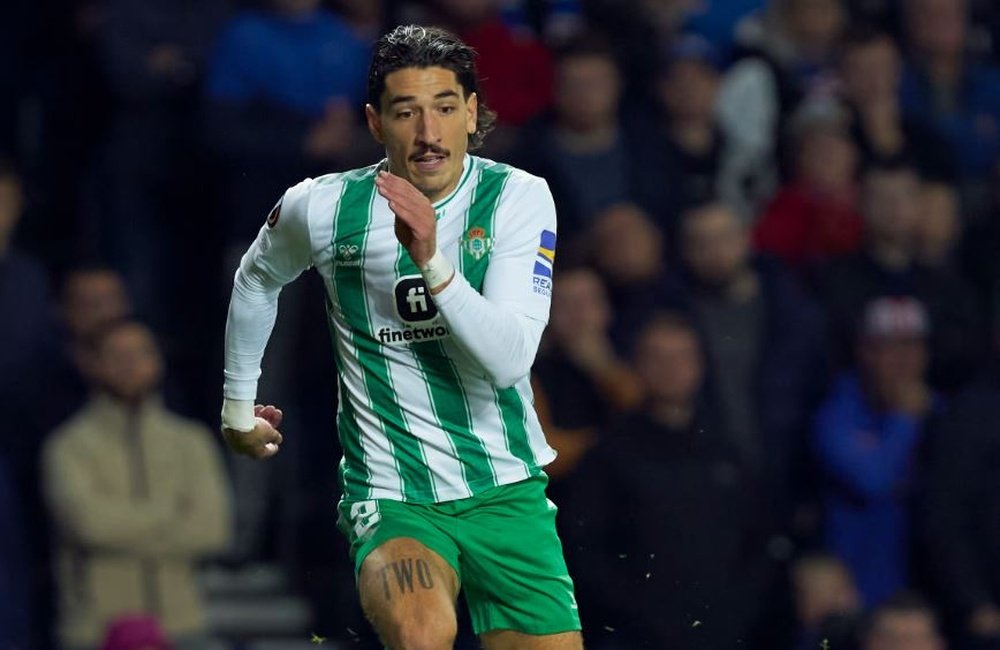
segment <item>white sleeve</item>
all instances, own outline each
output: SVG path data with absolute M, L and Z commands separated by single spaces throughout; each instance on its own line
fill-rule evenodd
M 434 299 L 453 336 L 464 350 L 481 365 L 494 384 L 502 388 L 511 386 L 530 373 L 542 334 L 548 320 L 552 282 L 552 265 L 555 253 L 556 214 L 552 196 L 544 180 L 527 176 L 524 181 L 508 186 L 498 205 L 495 223 L 494 246 L 484 280 L 481 296 L 459 272 Z
M 224 397 L 228 400 L 255 400 L 262 357 L 276 318 L 278 296 L 283 286 L 294 280 L 304 270 L 311 266 L 312 258 L 308 219 L 308 200 L 312 182 L 309 178 L 288 190 L 272 210 L 253 243 L 244 255 L 236 272 L 225 332 Z

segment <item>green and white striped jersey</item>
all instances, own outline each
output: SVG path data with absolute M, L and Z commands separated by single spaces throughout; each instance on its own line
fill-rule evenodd
M 236 279 L 227 330 L 225 395 L 231 399 L 254 399 L 264 345 L 272 327 L 278 290 L 313 265 L 324 279 L 339 377 L 338 430 L 344 453 L 339 473 L 345 500 L 391 499 L 417 503 L 434 503 L 463 498 L 538 474 L 556 455 L 547 444 L 532 405 L 529 372 L 549 310 L 556 221 L 552 197 L 544 181 L 515 168 L 467 155 L 460 183 L 450 195 L 434 205 L 438 221 L 437 240 L 440 251 L 456 265 L 456 278 L 432 299 L 420 273 L 394 235 L 394 216 L 374 185 L 378 165 L 303 181 L 286 192 L 242 261 Z

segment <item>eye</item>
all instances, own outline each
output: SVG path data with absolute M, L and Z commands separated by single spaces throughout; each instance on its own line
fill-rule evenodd
M 444 114 L 450 114 L 456 111 L 456 107 L 451 105 L 440 106 L 439 110 Z
M 407 119 L 413 116 L 413 111 L 410 109 L 405 109 L 397 111 L 396 116 L 397 119 Z

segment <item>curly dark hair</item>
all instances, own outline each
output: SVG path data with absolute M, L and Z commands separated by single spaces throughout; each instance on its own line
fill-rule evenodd
M 468 147 L 470 151 L 479 148 L 495 124 L 496 114 L 485 106 L 482 100 L 475 62 L 476 52 L 453 34 L 441 28 L 412 25 L 403 25 L 384 35 L 376 44 L 368 75 L 368 102 L 377 110 L 381 110 L 381 97 L 385 87 L 385 79 L 391 72 L 410 67 L 423 68 L 437 66 L 453 71 L 464 91 L 466 99 L 475 92 L 479 100 L 476 131 L 470 135 Z

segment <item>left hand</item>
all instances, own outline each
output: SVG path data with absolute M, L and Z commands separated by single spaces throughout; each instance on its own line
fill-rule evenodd
M 415 265 L 421 269 L 437 250 L 436 237 L 436 223 L 435 212 L 430 200 L 406 180 L 389 172 L 378 172 L 375 183 L 379 193 L 389 201 L 389 207 L 396 216 L 395 231 L 398 240 L 408 252 Z

